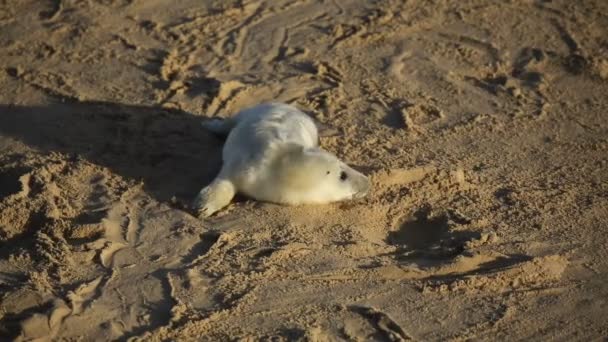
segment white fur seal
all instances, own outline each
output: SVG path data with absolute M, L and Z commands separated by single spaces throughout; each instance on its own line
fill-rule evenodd
M 257 200 L 289 205 L 308 204 L 320 204 L 349 199 L 365 197 L 370 187 L 370 182 L 367 177 L 351 168 L 332 154 L 323 150 L 318 147 L 318 131 L 312 119 L 295 107 L 280 103 L 266 103 L 243 110 L 233 117 L 222 120 L 210 120 L 202 125 L 215 133 L 228 134 L 222 153 L 223 164 L 218 176 L 206 187 L 202 189 L 194 201 L 193 206 L 200 217 L 208 217 L 229 204 L 233 197 L 238 192 Z

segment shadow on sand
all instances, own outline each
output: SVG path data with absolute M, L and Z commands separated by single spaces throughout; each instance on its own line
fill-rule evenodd
M 103 102 L 76 102 L 36 106 L 0 105 L 0 135 L 14 138 L 44 153 L 57 152 L 64 154 L 69 161 L 82 159 L 107 168 L 124 178 L 143 181 L 145 190 L 161 202 L 175 197 L 189 203 L 198 191 L 212 180 L 221 166 L 221 149 L 223 141 L 201 127 L 202 118 L 179 110 L 173 110 L 157 107 L 136 106 Z

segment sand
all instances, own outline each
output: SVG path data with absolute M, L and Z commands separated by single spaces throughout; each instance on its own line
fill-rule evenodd
M 608 2 L 601 0 L 421 1 L 206 1 L 114 0 L 14 1 L 0 1 L 0 339 L 21 341 L 128 340 L 157 341 L 225 340 L 393 341 L 534 340 L 589 341 L 608 337 Z M 373 179 L 373 190 L 366 199 L 328 205 L 288 207 L 239 198 L 217 215 L 203 221 L 191 215 L 187 205 L 220 169 L 222 140 L 200 127 L 205 118 L 230 116 L 242 108 L 265 101 L 291 102 L 329 129 L 320 144 Z

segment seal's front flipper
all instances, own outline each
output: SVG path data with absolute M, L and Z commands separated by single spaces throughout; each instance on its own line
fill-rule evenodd
M 231 181 L 221 178 L 216 178 L 213 182 L 199 192 L 193 203 L 193 208 L 200 218 L 208 217 L 228 205 L 235 195 L 236 190 Z

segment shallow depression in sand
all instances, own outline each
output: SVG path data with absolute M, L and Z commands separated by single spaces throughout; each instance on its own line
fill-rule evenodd
M 479 232 L 464 230 L 457 230 L 451 227 L 448 213 L 433 214 L 430 208 L 423 207 L 410 216 L 401 219 L 396 230 L 390 232 L 387 237 L 387 242 L 397 247 L 397 259 L 414 262 L 421 266 L 430 266 L 449 261 L 464 251 L 467 243 L 480 238 L 481 234 Z
M 17 194 L 25 190 L 22 177 L 24 177 L 31 170 L 24 168 L 10 168 L 12 169 L 0 170 L 0 200 L 1 200 L 9 196 Z

